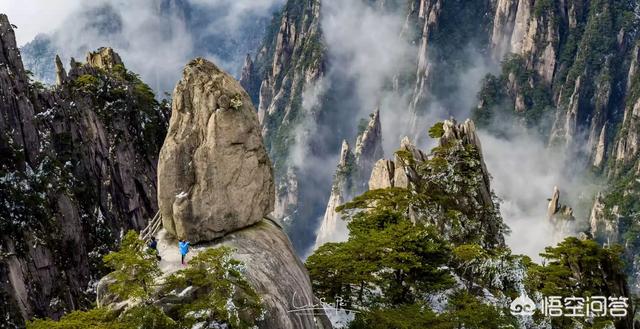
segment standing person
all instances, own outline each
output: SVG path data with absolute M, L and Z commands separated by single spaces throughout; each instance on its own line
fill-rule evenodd
M 179 247 L 181 255 L 181 261 L 182 265 L 185 265 L 185 259 L 187 254 L 189 250 L 189 244 L 191 244 L 187 241 L 180 239 L 179 242 Z
M 161 259 L 161 257 L 157 248 L 157 241 L 155 237 L 153 235 L 148 245 L 150 252 L 155 254 L 158 261 L 162 260 Z

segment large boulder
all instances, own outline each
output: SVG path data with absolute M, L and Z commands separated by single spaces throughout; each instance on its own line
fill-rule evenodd
M 210 62 L 199 58 L 190 62 L 184 69 L 183 77 L 174 90 L 172 112 L 169 130 L 160 154 L 158 169 L 158 199 L 164 227 L 171 234 L 194 242 L 209 241 L 236 230 L 255 224 L 273 210 L 275 191 L 271 164 L 263 144 L 257 115 L 248 95 L 235 79 Z

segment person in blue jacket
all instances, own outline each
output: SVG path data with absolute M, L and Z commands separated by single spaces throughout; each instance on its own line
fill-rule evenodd
M 187 241 L 180 239 L 179 242 L 179 248 L 181 255 L 181 261 L 182 265 L 185 265 L 185 260 L 186 256 L 189 251 L 189 244 L 191 244 Z
M 158 244 L 156 239 L 153 235 L 148 245 L 149 251 L 151 253 L 155 255 L 158 261 L 162 260 L 161 259 L 161 257 L 157 248 L 157 244 Z

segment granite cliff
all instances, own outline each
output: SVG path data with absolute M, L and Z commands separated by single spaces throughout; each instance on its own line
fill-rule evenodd
M 23 326 L 24 320 L 37 316 L 57 317 L 66 312 L 88 306 L 92 299 L 94 284 L 103 273 L 101 257 L 115 247 L 121 230 L 143 228 L 158 208 L 156 198 L 156 176 L 157 154 L 165 134 L 167 119 L 164 105 L 156 101 L 151 89 L 124 67 L 117 54 L 107 47 L 88 54 L 86 64 L 72 61 L 68 73 L 58 59 L 58 84 L 49 88 L 31 80 L 24 69 L 11 26 L 6 15 L 0 15 L 0 159 L 0 197 L 3 203 L 0 212 L 0 307 L 5 327 Z

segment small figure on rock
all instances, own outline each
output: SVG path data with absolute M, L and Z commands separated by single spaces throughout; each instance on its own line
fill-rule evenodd
M 186 256 L 189 251 L 189 244 L 191 244 L 187 241 L 180 239 L 179 242 L 179 248 L 181 255 L 181 261 L 182 265 L 186 265 L 185 260 Z
M 155 254 L 156 257 L 159 262 L 161 259 L 161 257 L 157 248 L 157 241 L 155 237 L 153 235 L 148 245 L 149 251 L 151 253 Z

